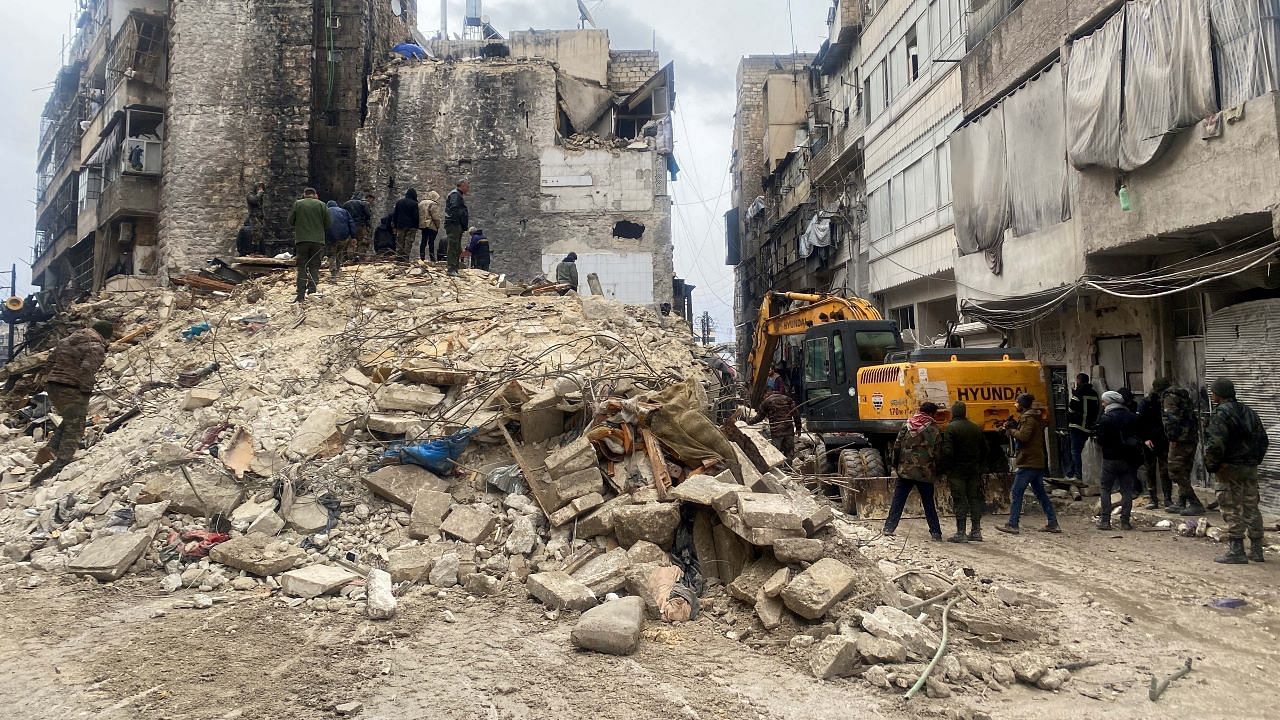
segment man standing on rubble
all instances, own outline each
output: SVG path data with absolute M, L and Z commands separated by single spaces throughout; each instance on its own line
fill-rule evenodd
M 350 216 L 355 227 L 355 238 L 353 242 L 355 250 L 355 254 L 360 255 L 366 254 L 370 251 L 369 242 L 372 226 L 372 208 L 375 198 L 371 193 L 366 193 L 363 200 L 358 192 L 354 192 L 351 199 L 342 206 Z
M 433 190 L 427 193 L 425 198 L 419 204 L 419 222 L 421 230 L 421 241 L 419 249 L 419 255 L 420 259 L 431 261 L 438 261 L 444 253 L 438 252 L 437 247 L 437 240 L 439 233 L 443 226 L 443 210 L 439 193 Z
M 392 215 L 392 226 L 395 234 L 397 259 L 401 261 L 409 261 L 415 242 L 420 231 L 419 226 L 420 220 L 417 194 L 415 188 L 409 188 L 401 199 L 396 202 Z
M 49 356 L 46 390 L 50 401 L 63 420 L 40 455 L 51 454 L 54 460 L 33 477 L 31 484 L 36 485 L 55 476 L 71 462 L 80 445 L 86 422 L 89 402 L 95 386 L 96 373 L 104 362 L 108 343 L 113 334 L 113 325 L 105 321 L 97 321 L 89 328 L 78 330 L 57 344 Z
M 446 254 L 447 258 L 447 276 L 458 277 L 461 269 L 462 235 L 465 230 L 470 227 L 470 216 L 465 197 L 470 191 L 470 181 L 464 178 L 459 180 L 446 199 L 444 211 L 444 227 L 447 238 Z
M 289 223 L 294 230 L 295 252 L 295 259 L 297 271 L 295 304 L 305 302 L 305 295 L 314 292 L 318 289 L 320 264 L 323 256 L 327 230 L 331 223 L 331 217 L 328 207 L 318 199 L 315 188 L 306 188 L 301 199 L 295 202 L 289 216 Z
M 1019 418 L 1010 418 L 1005 424 L 1006 432 L 1017 444 L 1018 448 L 1015 460 L 1016 471 L 1011 496 L 1011 507 L 1007 524 L 996 527 L 999 531 L 1011 534 L 1020 534 L 1019 522 L 1025 492 L 1029 485 L 1046 515 L 1047 522 L 1042 532 L 1061 533 L 1054 509 L 1044 483 L 1044 478 L 1047 467 L 1047 458 L 1044 434 L 1044 422 L 1040 409 L 1034 407 L 1035 400 L 1033 395 L 1025 393 L 1017 397 L 1016 404 Z
M 1103 411 L 1095 425 L 1095 439 L 1098 443 L 1103 457 L 1100 494 L 1100 510 L 1097 528 L 1103 531 L 1111 531 L 1112 502 L 1111 497 L 1113 492 L 1118 490 L 1121 496 L 1120 530 L 1133 530 L 1130 520 L 1134 491 L 1137 481 L 1137 469 L 1141 466 L 1143 445 L 1140 433 L 1139 418 L 1128 407 L 1123 396 L 1117 391 L 1107 391 L 1101 397 Z
M 793 400 L 784 393 L 769 391 L 763 401 L 757 414 L 748 421 L 749 425 L 757 424 L 767 417 L 769 421 L 769 433 L 772 444 L 790 460 L 795 452 L 795 437 L 801 430 L 801 419 Z
M 1082 454 L 1086 443 L 1093 431 L 1093 426 L 1097 419 L 1100 407 L 1098 394 L 1090 382 L 1090 376 L 1085 373 L 1078 373 L 1068 404 L 1068 421 L 1071 444 L 1070 453 L 1071 467 L 1067 468 L 1065 473 L 1068 479 L 1083 480 L 1083 469 Z
M 1206 469 L 1214 474 L 1219 503 L 1228 534 L 1228 551 L 1215 562 L 1230 564 L 1245 564 L 1249 562 L 1264 562 L 1263 543 L 1263 521 L 1260 511 L 1258 468 L 1269 448 L 1269 439 L 1260 418 L 1253 409 L 1237 400 L 1234 384 L 1229 378 L 1218 378 L 1210 385 L 1211 401 L 1216 406 L 1205 433 L 1204 462 Z M 1246 533 L 1249 539 L 1248 555 L 1243 549 Z
M 567 285 L 568 289 L 560 293 L 565 295 L 569 290 L 577 292 L 579 287 L 579 280 L 578 269 L 576 265 L 577 256 L 576 252 L 570 252 L 557 266 L 555 272 L 555 282 L 559 285 Z
M 893 453 L 897 459 L 897 478 L 890 510 L 883 529 L 884 534 L 890 536 L 894 535 L 912 488 L 919 493 L 931 536 L 934 541 L 943 540 L 934 498 L 934 484 L 942 448 L 941 433 L 934 420 L 939 408 L 933 402 L 924 402 L 916 414 L 912 415 L 896 437 Z
M 987 440 L 981 428 L 967 418 L 967 406 L 963 401 L 952 404 L 950 422 L 943 433 L 941 463 L 946 470 L 953 501 L 957 532 L 948 540 L 957 543 L 971 541 L 982 542 L 981 519 L 983 508 L 982 473 L 987 461 Z M 970 525 L 966 535 L 966 524 Z
M 1164 431 L 1168 441 L 1168 452 L 1167 469 L 1172 482 L 1178 487 L 1178 503 L 1166 505 L 1166 512 L 1191 517 L 1204 515 L 1205 510 L 1190 481 L 1199 437 L 1199 422 L 1196 412 L 1196 404 L 1185 387 L 1175 386 L 1166 390 L 1161 397 L 1161 406 Z
M 330 259 L 331 281 L 336 282 L 342 265 L 350 254 L 350 246 L 356 232 L 354 221 L 350 214 L 335 201 L 331 200 L 327 203 L 328 211 L 330 215 L 330 224 L 326 230 L 326 245 Z
M 265 237 L 265 212 L 266 202 L 265 198 L 266 186 L 265 182 L 259 182 L 247 195 L 246 199 L 248 212 L 247 221 L 252 229 L 253 244 L 257 252 L 265 256 L 267 252 Z

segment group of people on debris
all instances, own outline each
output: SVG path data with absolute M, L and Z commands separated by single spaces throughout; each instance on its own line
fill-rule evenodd
M 1138 404 L 1127 389 L 1097 393 L 1086 374 L 1079 374 L 1068 407 L 1072 443 L 1069 479 L 1081 478 L 1085 443 L 1096 442 L 1102 457 L 1098 530 L 1112 530 L 1113 492 L 1120 495 L 1120 530 L 1132 530 L 1131 508 L 1140 484 L 1138 470 L 1148 467 L 1150 509 L 1158 509 L 1161 490 L 1166 511 L 1184 516 L 1200 516 L 1206 512 L 1190 481 L 1200 429 L 1191 395 L 1165 378 L 1156 379 L 1150 393 Z M 969 419 L 965 402 L 953 403 L 945 429 L 939 426 L 939 405 L 925 401 L 899 431 L 893 446 L 896 475 L 894 492 L 883 533 L 894 535 L 912 490 L 919 495 L 932 539 L 944 539 L 934 497 L 934 484 L 945 475 L 952 496 L 956 530 L 950 542 L 982 541 L 983 474 L 992 464 L 994 451 L 981 427 Z M 1257 413 L 1239 400 L 1232 380 L 1218 377 L 1209 388 L 1215 409 L 1205 431 L 1203 461 L 1206 469 L 1215 475 L 1218 501 L 1227 531 L 1228 550 L 1217 562 L 1236 564 L 1263 561 L 1263 522 L 1259 507 L 1258 466 L 1268 450 L 1268 436 Z M 997 531 L 1019 535 L 1024 493 L 1030 488 L 1047 519 L 1043 532 L 1062 533 L 1045 481 L 1048 464 L 1044 413 L 1030 393 L 1016 398 L 1016 412 L 1002 427 L 1016 448 L 1009 518 Z M 788 386 L 784 367 L 770 369 L 762 404 L 748 425 L 768 419 L 771 440 L 789 459 L 795 455 L 795 436 L 802 431 L 800 414 Z M 1171 497 L 1174 483 L 1179 488 L 1176 504 Z
M 322 203 L 315 188 L 306 188 L 289 212 L 288 223 L 294 232 L 294 255 L 297 265 L 297 293 L 294 303 L 305 302 L 306 296 L 318 291 L 320 268 L 324 257 L 329 257 L 331 277 L 335 282 L 342 266 L 351 262 L 357 255 L 392 255 L 403 262 L 416 256 L 420 260 L 446 262 L 448 276 L 457 277 L 464 257 L 469 257 L 471 268 L 489 271 L 493 253 L 489 238 L 482 228 L 472 226 L 466 197 L 470 192 L 470 180 L 459 179 L 444 199 L 433 189 L 420 200 L 415 188 L 409 188 L 374 228 L 373 222 L 376 197 L 371 193 L 356 193 L 343 205 L 334 200 Z M 237 253 L 267 255 L 269 250 L 265 236 L 265 183 L 258 183 L 247 196 L 248 213 L 237 237 Z M 556 268 L 556 282 L 578 291 L 577 254 L 570 253 Z M 464 231 L 468 238 L 466 246 L 462 243 Z

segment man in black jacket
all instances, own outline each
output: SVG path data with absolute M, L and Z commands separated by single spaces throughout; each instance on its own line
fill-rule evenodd
M 457 182 L 455 187 L 446 198 L 444 216 L 444 225 L 447 238 L 447 274 L 451 277 L 458 277 L 461 268 L 462 236 L 465 229 L 470 227 L 470 220 L 469 209 L 466 204 L 465 195 L 469 193 L 470 185 L 469 180 L 463 178 Z
M 1108 391 L 1101 396 L 1103 412 L 1095 424 L 1095 439 L 1099 444 L 1103 458 L 1101 482 L 1101 507 L 1097 529 L 1107 531 L 1111 530 L 1112 492 L 1118 490 L 1121 495 L 1121 530 L 1132 530 L 1130 522 L 1134 487 L 1136 483 L 1137 468 L 1143 463 L 1142 442 L 1138 418 L 1125 404 L 1122 395 L 1114 391 Z
M 356 229 L 355 242 L 356 253 L 360 255 L 367 254 L 370 249 L 369 244 L 372 227 L 372 208 L 375 198 L 371 193 L 366 193 L 363 200 L 357 191 L 343 206 L 351 217 Z
M 1172 504 L 1172 484 L 1167 461 L 1169 443 L 1164 429 L 1162 407 L 1162 396 L 1172 383 L 1168 378 L 1161 377 L 1153 381 L 1151 391 L 1140 402 L 1138 408 L 1139 425 L 1144 443 L 1144 463 L 1150 501 L 1145 509 L 1154 510 Z M 1160 504 L 1160 493 L 1163 493 L 1164 505 Z
M 419 232 L 419 205 L 415 188 L 409 188 L 406 192 L 404 197 L 396 202 L 392 215 L 392 228 L 395 234 L 397 259 L 403 261 L 408 261 Z
M 1083 479 L 1082 453 L 1088 439 L 1091 435 L 1099 412 L 1099 399 L 1098 394 L 1091 384 L 1089 374 L 1081 373 L 1077 375 L 1068 405 L 1068 422 L 1071 441 L 1071 467 L 1066 469 L 1067 478 Z

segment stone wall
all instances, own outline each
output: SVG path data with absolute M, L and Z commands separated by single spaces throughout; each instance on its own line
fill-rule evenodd
M 615 93 L 626 95 L 638 89 L 658 72 L 660 68 L 659 54 L 655 51 L 640 50 L 642 51 L 612 51 L 609 58 L 608 85 Z
M 488 61 L 452 63 L 430 62 L 401 68 L 382 86 L 373 88 L 366 127 L 358 133 L 358 182 L 379 195 L 378 216 L 388 213 L 396 199 L 412 186 L 422 198 L 430 189 L 445 195 L 459 176 L 473 181 L 468 201 L 473 225 L 484 228 L 494 248 L 492 270 L 526 281 L 542 271 L 542 253 L 592 250 L 653 253 L 655 302 L 670 302 L 673 267 L 670 231 L 670 204 L 660 158 L 653 152 L 567 151 L 555 144 L 557 70 L 549 61 Z M 639 241 L 613 238 L 614 223 L 624 220 L 644 224 L 647 230 Z M 543 190 L 544 177 L 560 186 Z M 597 203 L 595 192 L 602 191 L 610 199 Z M 596 174 L 589 185 L 580 178 Z M 631 174 L 626 179 L 615 165 Z

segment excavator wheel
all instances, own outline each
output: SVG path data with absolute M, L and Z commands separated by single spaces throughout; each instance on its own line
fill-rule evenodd
M 872 447 L 846 449 L 840 452 L 838 472 L 841 476 L 851 481 L 858 478 L 878 478 L 887 476 L 884 460 L 879 451 Z M 841 487 L 842 510 L 851 515 L 857 515 L 857 493 L 850 487 Z

